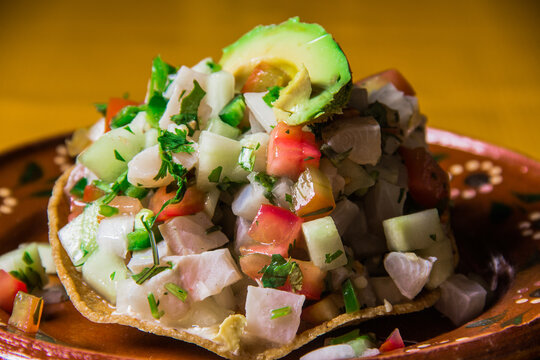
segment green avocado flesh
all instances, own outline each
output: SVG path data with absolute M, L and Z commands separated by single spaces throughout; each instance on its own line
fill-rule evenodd
M 221 66 L 235 76 L 237 90 L 241 89 L 254 68 L 262 61 L 279 67 L 293 77 L 302 64 L 307 68 L 312 86 L 312 93 L 308 102 L 299 107 L 296 113 L 292 114 L 287 122 L 290 125 L 298 125 L 317 120 L 321 120 L 333 113 L 339 113 L 341 109 L 348 101 L 352 87 L 351 74 L 348 61 L 340 47 L 326 31 L 320 25 L 302 23 L 296 18 L 292 18 L 280 24 L 267 26 L 258 26 L 243 36 L 233 44 L 223 49 L 223 55 L 220 61 Z

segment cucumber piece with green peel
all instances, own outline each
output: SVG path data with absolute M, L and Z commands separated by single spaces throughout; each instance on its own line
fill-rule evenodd
M 232 99 L 221 111 L 219 114 L 219 118 L 224 122 L 234 127 L 238 126 L 242 120 L 246 109 L 246 105 L 244 97 L 241 93 Z
M 96 239 L 96 236 L 99 225 L 98 217 L 99 217 L 100 204 L 94 203 L 86 207 L 82 213 L 66 225 L 58 232 L 58 236 L 63 247 L 70 258 L 74 266 L 81 266 L 87 259 L 98 247 Z
M 437 209 L 430 209 L 419 212 L 392 218 L 383 221 L 383 226 L 388 248 L 392 251 L 397 251 L 406 252 L 421 249 L 425 249 L 430 247 L 439 241 L 443 241 L 446 237 L 441 225 Z
M 311 261 L 318 267 L 325 271 L 335 269 L 345 265 L 347 261 L 342 242 L 333 220 L 330 215 L 322 218 L 306 222 L 302 224 L 302 229 L 308 249 Z
M 42 266 L 44 267 L 46 274 L 56 274 L 56 267 L 54 263 L 54 260 L 52 256 L 52 252 L 51 245 L 48 243 L 37 243 L 39 255 L 41 260 Z
M 127 169 L 128 162 L 145 147 L 145 138 L 144 134 L 137 132 L 132 132 L 126 131 L 123 127 L 109 131 L 103 135 L 79 155 L 77 160 L 97 175 L 102 180 L 108 182 L 112 182 Z
M 442 240 L 436 242 L 429 247 L 425 249 L 416 250 L 415 253 L 419 256 L 423 258 L 435 257 L 437 260 L 433 265 L 429 279 L 426 285 L 428 289 L 435 289 L 454 273 L 454 257 L 452 245 L 450 238 L 444 236 Z
M 240 142 L 208 131 L 202 131 L 199 138 L 199 164 L 197 168 L 197 185 L 200 189 L 207 190 L 211 189 L 217 184 L 208 179 L 209 175 L 221 166 L 221 170 L 218 182 L 222 182 L 224 178 L 234 182 L 241 182 L 246 180 L 248 172 L 241 168 L 238 163 L 238 159 L 242 146 Z
M 241 135 L 241 130 L 223 121 L 218 118 L 211 118 L 208 122 L 207 130 L 213 133 L 215 133 L 231 139 L 236 139 Z
M 25 283 L 30 291 L 37 288 L 40 289 L 48 283 L 48 277 L 44 268 L 43 268 L 38 248 L 37 243 L 30 243 L 0 256 L 0 268 Z
M 126 279 L 128 275 L 128 269 L 124 263 L 123 259 L 106 249 L 97 249 L 87 260 L 82 267 L 82 272 L 83 280 L 95 290 L 99 294 L 112 304 L 116 305 L 116 285 L 118 281 Z

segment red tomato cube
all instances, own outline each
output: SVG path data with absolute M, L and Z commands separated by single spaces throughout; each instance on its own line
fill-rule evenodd
M 6 312 L 11 313 L 13 306 L 14 300 L 16 296 L 19 291 L 27 292 L 27 287 L 25 283 L 17 279 L 5 271 L 0 269 L 0 308 Z
M 405 347 L 399 331 L 400 330 L 396 328 L 390 335 L 382 345 L 380 346 L 379 351 L 382 353 L 391 351 L 397 349 L 403 348 Z
M 176 216 L 191 215 L 201 211 L 204 209 L 205 196 L 204 192 L 200 191 L 196 187 L 192 186 L 187 188 L 187 189 L 182 200 L 175 204 L 171 204 L 167 205 L 157 218 L 156 221 L 165 221 Z M 157 215 L 165 202 L 174 197 L 176 193 L 175 191 L 167 192 L 167 187 L 160 187 L 152 197 L 149 204 L 149 209 L 153 211 Z

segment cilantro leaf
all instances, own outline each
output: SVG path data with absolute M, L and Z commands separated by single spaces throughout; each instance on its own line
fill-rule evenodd
M 70 191 L 70 195 L 71 194 L 79 198 L 83 198 L 84 194 L 85 187 L 87 186 L 88 180 L 85 178 L 80 178 L 82 179 L 78 180 L 76 184 L 74 185 Z
M 267 94 L 263 96 L 263 100 L 268 106 L 273 107 L 272 103 L 275 101 L 279 98 L 279 94 L 282 87 L 278 86 L 268 87 L 268 92 Z
M 180 113 L 171 117 L 171 120 L 178 124 L 186 124 L 190 129 L 190 136 L 194 130 L 198 129 L 198 109 L 201 101 L 206 94 L 206 93 L 195 79 L 193 82 L 194 86 L 192 91 L 184 97 L 184 92 L 182 93 L 181 98 L 183 97 L 180 109 Z M 195 126 L 190 125 L 194 122 Z
M 297 263 L 285 260 L 280 254 L 274 254 L 271 259 L 271 263 L 260 271 L 263 273 L 262 279 L 263 287 L 270 288 L 277 288 L 284 285 L 289 277 L 293 291 L 297 291 L 302 288 L 303 276 L 301 271 Z
M 165 90 L 167 86 L 168 79 L 168 75 L 176 72 L 176 69 L 172 66 L 163 61 L 159 55 L 153 59 L 152 65 L 152 69 L 149 89 L 151 97 L 155 95 L 156 93 L 161 95 Z
M 219 166 L 212 170 L 212 171 L 208 176 L 208 178 L 209 182 L 216 183 L 218 183 L 220 178 L 223 167 L 221 166 Z
M 238 164 L 245 170 L 250 172 L 253 171 L 255 162 L 255 149 L 248 147 L 242 147 L 241 151 L 238 158 Z
M 275 197 L 272 191 L 276 182 L 277 182 L 277 178 L 275 177 L 262 172 L 259 172 L 261 173 L 257 173 L 254 177 L 254 180 L 263 186 L 266 190 L 264 196 L 269 200 L 271 204 L 275 205 L 276 201 L 275 202 Z
M 159 121 L 165 110 L 167 105 L 168 100 L 163 97 L 160 93 L 155 93 L 150 99 L 146 106 L 146 110 L 148 117 L 150 125 L 155 128 L 159 128 Z
M 327 263 L 327 264 L 332 262 L 338 258 L 343 254 L 343 251 L 341 250 L 337 250 L 337 251 L 331 254 L 325 254 L 325 263 Z
M 175 129 L 175 133 L 169 131 L 165 131 L 158 137 L 158 141 L 163 151 L 170 151 L 174 153 L 184 152 L 191 154 L 196 150 L 191 146 L 192 142 L 187 140 L 187 131 L 179 129 Z
M 126 162 L 126 161 L 116 149 L 114 151 L 115 158 L 120 161 L 125 162 Z
M 106 103 L 94 103 L 94 106 L 99 113 L 104 116 L 106 116 L 107 108 L 108 108 L 108 104 Z
M 222 68 L 223 67 L 219 64 L 212 61 L 209 61 L 205 64 L 208 66 L 212 73 L 220 71 Z

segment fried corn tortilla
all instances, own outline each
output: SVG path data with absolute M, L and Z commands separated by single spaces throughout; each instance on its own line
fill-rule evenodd
M 81 273 L 76 270 L 67 254 L 63 248 L 58 237 L 58 232 L 67 222 L 69 211 L 69 205 L 63 191 L 70 174 L 71 170 L 67 170 L 56 182 L 48 207 L 49 229 L 49 238 L 58 275 L 76 309 L 84 316 L 93 322 L 102 323 L 114 323 L 134 327 L 140 330 L 158 335 L 167 336 L 198 345 L 227 359 L 248 359 L 267 360 L 280 358 L 311 341 L 317 337 L 343 326 L 352 325 L 378 317 L 416 312 L 431 306 L 439 299 L 439 290 L 424 291 L 413 300 L 399 304 L 393 305 L 392 310 L 388 312 L 383 305 L 370 308 L 365 308 L 353 313 L 342 314 L 333 319 L 298 333 L 292 342 L 278 347 L 270 347 L 259 344 L 256 348 L 253 344 L 243 347 L 237 352 L 232 352 L 224 345 L 193 334 L 183 330 L 161 326 L 158 322 L 144 321 L 129 316 L 114 314 L 115 308 L 84 282 Z

